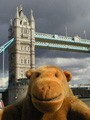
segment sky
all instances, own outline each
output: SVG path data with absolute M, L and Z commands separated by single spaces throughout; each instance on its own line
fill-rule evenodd
M 10 22 L 10 19 L 14 19 L 16 11 L 16 7 L 18 6 L 19 7 L 21 3 L 22 5 L 24 14 L 30 19 L 30 10 L 33 9 L 35 21 L 36 23 L 36 32 L 46 33 L 62 35 L 65 36 L 65 26 L 67 26 L 67 35 L 71 37 L 75 36 L 77 34 L 83 39 L 85 39 L 84 29 L 86 31 L 86 35 L 88 40 L 90 40 L 90 1 L 88 0 L 0 0 L 0 47 L 8 41 L 8 30 Z M 70 82 L 70 84 L 90 84 L 90 54 L 88 53 L 82 53 L 63 51 L 56 50 L 38 49 L 36 47 L 35 57 L 36 55 L 36 68 L 42 65 L 54 65 L 61 68 L 63 70 L 69 70 L 72 74 L 72 79 Z M 7 86 L 8 82 L 7 83 L 8 77 L 8 68 L 9 70 L 8 63 L 8 51 L 6 51 L 5 54 L 5 78 L 3 84 Z M 0 56 L 0 85 L 2 86 L 3 76 L 2 73 L 2 53 Z

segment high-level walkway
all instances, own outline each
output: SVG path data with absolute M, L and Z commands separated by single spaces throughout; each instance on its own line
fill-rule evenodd
M 90 40 L 82 39 L 77 35 L 73 37 L 63 36 L 58 35 L 54 34 L 48 34 L 40 33 L 36 32 L 35 35 L 35 44 L 36 48 L 44 48 L 48 49 L 63 50 L 70 51 L 81 52 L 85 52 L 89 53 L 90 51 Z
M 89 53 L 90 51 L 90 40 L 82 39 L 77 35 L 73 37 L 63 36 L 58 35 L 54 34 L 50 34 L 40 33 L 36 32 L 35 35 L 35 47 L 38 48 L 54 49 L 59 50 L 71 51 L 80 52 L 85 52 Z M 6 43 L 2 46 L 0 48 L 0 53 L 1 53 L 6 50 L 9 46 L 15 39 L 16 38 L 12 38 L 11 40 Z

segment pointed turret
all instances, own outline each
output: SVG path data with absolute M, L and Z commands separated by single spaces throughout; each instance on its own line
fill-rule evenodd
M 30 63 L 31 61 L 30 65 L 31 69 L 35 69 L 35 21 L 33 16 L 33 12 L 31 8 L 30 22 L 30 56 L 31 60 Z
M 35 28 L 35 21 L 33 15 L 33 10 L 31 9 L 30 22 L 31 29 L 32 28 L 36 29 Z
M 31 9 L 30 21 L 35 21 L 33 15 L 33 10 Z
M 20 24 L 20 20 L 19 16 L 18 7 L 16 9 L 16 14 L 14 20 L 14 26 L 19 26 Z
M 15 18 L 18 19 L 19 17 L 18 7 L 17 6 L 16 10 L 17 8 Z
M 12 26 L 12 19 L 10 19 L 10 23 L 9 30 Z
M 19 33 L 20 29 L 19 31 L 20 27 L 19 29 L 20 25 L 20 19 L 18 10 L 18 6 L 16 9 L 16 14 L 14 20 L 14 28 L 15 26 L 14 33 L 14 37 L 18 38 L 19 37 Z

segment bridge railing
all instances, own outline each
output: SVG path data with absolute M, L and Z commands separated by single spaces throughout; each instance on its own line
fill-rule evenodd
M 54 43 L 44 42 L 36 41 L 35 45 L 38 46 L 48 47 L 49 49 L 49 47 L 58 48 L 66 49 L 70 49 L 75 50 L 73 49 L 77 50 L 81 50 L 82 52 L 82 50 L 87 51 L 88 51 L 88 47 L 78 46 L 70 45 L 64 44 L 60 44 Z
M 83 43 L 86 44 L 90 44 L 90 40 L 82 39 L 79 37 L 80 41 L 79 39 L 79 42 L 75 41 L 74 37 L 62 36 L 54 34 L 50 34 L 40 33 L 36 32 L 35 34 L 35 38 L 38 38 L 43 39 L 41 38 L 49 40 L 51 40 L 49 39 L 54 40 L 66 42 L 78 43 L 83 44 Z
M 62 36 L 54 34 L 50 34 L 40 33 L 36 32 L 35 34 L 36 35 L 34 36 L 39 38 L 40 37 L 48 39 L 51 38 L 49 39 L 55 40 L 56 39 L 63 40 L 68 41 L 66 40 L 73 41 L 73 38 L 71 37 L 66 36 Z
M 88 43 L 90 43 L 90 40 L 82 39 L 81 38 L 81 42 Z
M 35 36 L 40 36 L 44 37 L 53 38 L 53 35 L 51 34 L 47 34 L 43 33 L 35 32 Z

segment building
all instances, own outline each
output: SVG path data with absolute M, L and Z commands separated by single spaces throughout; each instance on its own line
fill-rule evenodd
M 3 93 L 3 100 L 5 104 L 5 106 L 12 103 L 17 101 L 24 97 L 27 92 L 28 84 L 29 80 L 27 79 L 26 78 L 26 71 L 30 69 L 30 68 L 33 69 L 35 68 L 35 37 L 34 39 L 35 31 L 35 21 L 33 16 L 33 12 L 31 9 L 30 19 L 27 18 L 24 14 L 22 8 L 21 4 L 20 7 L 20 11 L 17 6 L 16 13 L 14 20 L 11 19 L 10 22 L 10 26 L 8 31 L 9 33 L 9 37 L 8 35 L 9 40 L 13 38 L 15 38 L 14 42 L 9 46 L 9 51 L 8 49 L 9 55 L 9 87 L 7 92 Z
M 31 68 L 35 68 L 35 57 L 34 59 L 35 55 L 34 56 L 35 52 L 35 40 L 34 36 L 35 32 L 35 21 L 33 16 L 33 12 L 31 9 L 31 13 L 29 21 L 28 18 L 24 15 L 21 4 L 20 6 L 20 10 L 19 11 L 17 6 L 17 8 L 15 17 L 13 21 L 12 20 L 11 18 L 10 22 L 10 26 L 8 32 L 9 30 L 9 41 L 11 38 L 15 38 L 15 41 L 10 45 L 9 50 L 9 85 L 12 86 L 17 84 L 19 82 L 17 81 L 23 78 L 26 78 L 25 74 L 27 70 Z
M 82 84 L 78 85 L 70 85 L 70 87 L 72 90 L 75 96 L 81 98 L 90 98 L 90 84 Z

